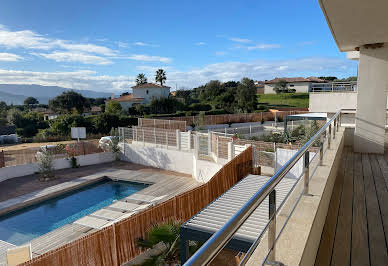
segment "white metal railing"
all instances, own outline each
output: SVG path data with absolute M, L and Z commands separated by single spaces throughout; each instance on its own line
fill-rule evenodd
M 208 265 L 227 244 L 237 231 L 252 214 L 263 201 L 267 197 L 269 197 L 269 221 L 265 229 L 257 238 L 239 264 L 244 266 L 260 243 L 265 231 L 268 235 L 268 253 L 263 263 L 272 264 L 276 264 L 275 241 L 276 243 L 276 215 L 282 206 L 277 209 L 276 204 L 276 192 L 275 187 L 287 174 L 300 159 L 303 160 L 304 170 L 300 179 L 302 183 L 302 194 L 298 198 L 289 216 L 286 220 L 279 234 L 282 232 L 288 220 L 299 201 L 302 195 L 308 194 L 309 188 L 309 181 L 314 174 L 318 166 L 322 164 L 323 158 L 325 153 L 324 144 L 330 150 L 331 140 L 334 139 L 341 123 L 341 111 L 338 111 L 306 144 L 271 177 L 269 181 L 254 194 L 213 236 L 204 243 L 201 247 L 184 265 Z M 319 150 L 311 160 L 309 150 L 315 144 L 319 143 Z M 310 169 L 313 160 L 316 166 Z
M 353 81 L 349 82 L 340 82 L 320 83 L 313 83 L 311 86 L 310 92 L 356 92 L 357 90 L 357 83 L 356 81 Z

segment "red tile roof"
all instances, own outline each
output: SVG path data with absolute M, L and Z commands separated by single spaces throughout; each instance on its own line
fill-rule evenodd
M 139 102 L 144 101 L 144 98 L 133 98 L 133 95 L 131 94 L 127 95 L 124 95 L 117 98 L 111 99 L 114 101 L 123 102 L 128 101 L 135 102 Z
M 306 78 L 300 77 L 289 78 L 283 77 L 285 78 L 277 78 L 267 81 L 264 82 L 267 84 L 278 83 L 278 82 L 283 80 L 287 82 L 287 83 L 296 82 L 325 82 L 327 81 L 314 77 L 310 77 Z
M 154 83 L 144 83 L 146 84 L 136 85 L 131 88 L 169 88 L 171 87 L 165 86 L 164 86 Z

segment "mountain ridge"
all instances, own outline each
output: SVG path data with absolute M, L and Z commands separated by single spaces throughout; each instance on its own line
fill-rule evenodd
M 4 101 L 8 104 L 15 104 L 13 105 L 23 104 L 24 99 L 31 96 L 37 98 L 41 104 L 47 104 L 49 100 L 63 93 L 63 92 L 72 90 L 76 92 L 81 93 L 84 97 L 93 98 L 107 98 L 111 96 L 111 93 L 94 91 L 92 90 L 82 90 L 72 89 L 56 86 L 46 86 L 34 84 L 0 84 L 0 101 Z

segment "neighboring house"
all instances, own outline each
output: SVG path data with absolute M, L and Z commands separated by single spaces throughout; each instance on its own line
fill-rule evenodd
M 310 91 L 312 83 L 323 83 L 327 81 L 314 77 L 309 77 L 305 78 L 301 77 L 296 77 L 294 78 L 277 78 L 270 80 L 264 82 L 264 94 L 274 94 L 276 93 L 274 89 L 280 80 L 281 81 L 286 81 L 288 90 L 289 89 L 295 89 L 295 92 L 300 93 L 307 93 Z
M 264 81 L 256 81 L 255 84 L 257 91 L 256 93 L 259 94 L 264 94 L 264 88 L 265 86 Z
M 124 110 L 126 110 L 134 105 L 141 104 L 148 104 L 152 98 L 168 98 L 170 91 L 170 87 L 166 86 L 162 86 L 158 84 L 152 83 L 144 83 L 146 84 L 137 85 L 132 87 L 133 93 L 128 95 L 124 95 L 117 98 L 111 99 L 114 101 L 118 101 L 121 105 Z
M 49 109 L 47 111 L 43 112 L 44 121 L 45 120 L 50 120 L 58 118 L 60 115 Z
M 90 111 L 93 115 L 97 115 L 101 113 L 102 111 L 101 107 L 97 106 L 92 106 L 90 110 Z

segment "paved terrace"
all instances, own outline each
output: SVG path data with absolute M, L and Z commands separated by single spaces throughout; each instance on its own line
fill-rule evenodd
M 336 179 L 323 232 L 321 237 L 321 241 L 316 259 L 316 265 L 388 265 L 388 188 L 388 154 L 386 150 L 385 156 L 368 154 L 353 153 L 350 148 L 346 148 L 343 155 L 341 167 Z
M 37 180 L 38 175 L 33 175 L 15 178 L 7 180 L 1 183 L 0 190 L 0 210 L 16 204 L 57 192 L 67 188 L 72 188 L 100 178 L 106 176 L 113 179 L 151 184 L 150 186 L 144 189 L 76 221 L 46 234 L 31 241 L 32 246 L 33 256 L 39 255 L 56 248 L 111 224 L 116 221 L 126 218 L 158 202 L 160 202 L 191 189 L 199 185 L 190 175 L 143 166 L 125 162 L 114 162 L 110 163 L 90 166 L 73 169 L 67 169 L 56 171 L 57 179 L 47 182 L 41 182 Z M 4 251 L 11 246 L 7 242 L 0 241 L 0 265 L 5 264 L 5 256 Z

